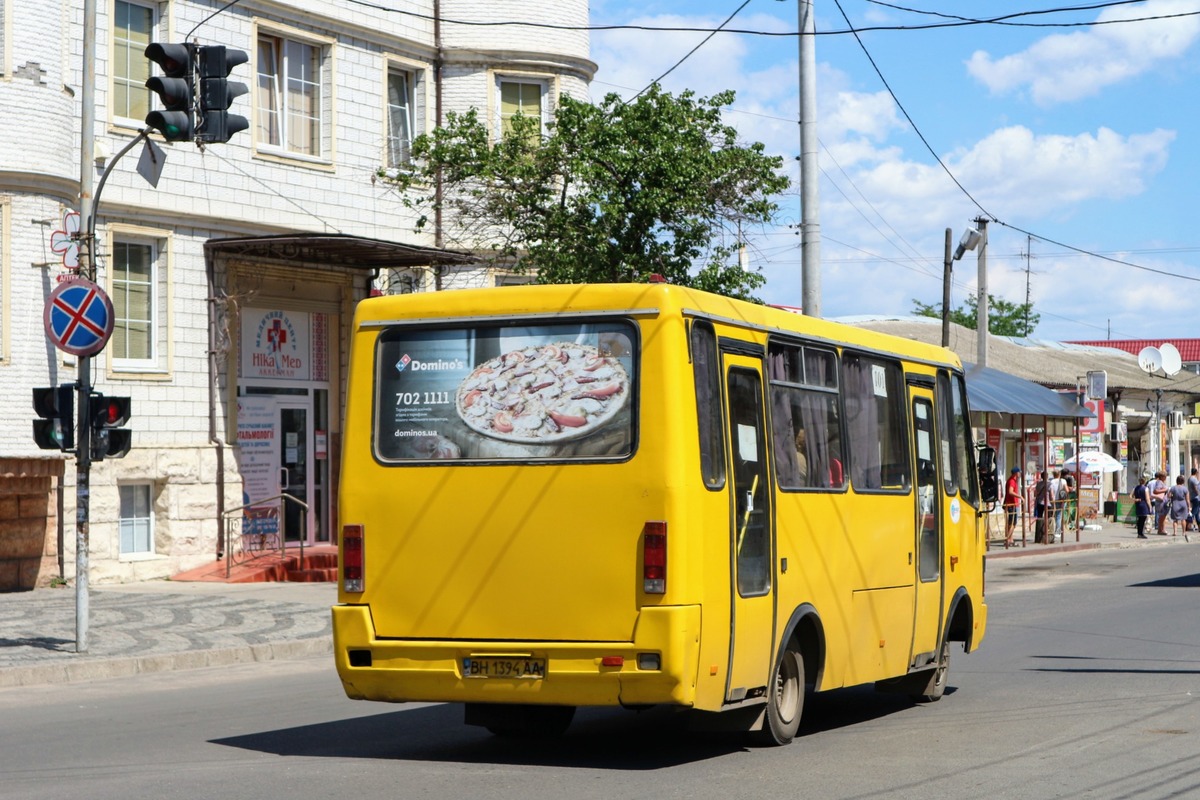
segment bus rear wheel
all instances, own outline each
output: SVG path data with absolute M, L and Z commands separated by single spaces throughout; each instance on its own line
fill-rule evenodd
M 576 708 L 572 706 L 470 703 L 465 708 L 465 724 L 482 726 L 496 736 L 510 738 L 545 739 L 561 736 L 571 724 Z
M 752 733 L 753 739 L 760 744 L 770 746 L 786 745 L 792 741 L 798 730 L 803 710 L 806 683 L 803 656 L 791 643 L 782 652 L 776 666 L 767 701 L 766 718 L 761 729 Z

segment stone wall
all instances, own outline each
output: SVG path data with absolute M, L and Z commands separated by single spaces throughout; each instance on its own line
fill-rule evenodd
M 64 475 L 65 459 L 29 457 L 25 458 L 0 458 L 0 592 L 28 590 L 49 585 L 58 576 L 58 502 L 59 480 Z

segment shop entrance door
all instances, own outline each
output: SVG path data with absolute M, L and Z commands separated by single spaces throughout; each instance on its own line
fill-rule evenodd
M 312 418 L 311 398 L 288 398 L 278 397 L 276 401 L 279 436 L 276 441 L 279 451 L 279 492 L 283 495 L 282 524 L 285 542 L 312 544 L 318 535 L 314 486 Z M 301 503 L 308 504 L 307 511 Z

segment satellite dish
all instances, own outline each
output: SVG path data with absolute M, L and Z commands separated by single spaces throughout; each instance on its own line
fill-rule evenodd
M 1144 371 L 1148 373 L 1153 373 L 1163 367 L 1163 355 L 1158 348 L 1151 346 L 1146 346 L 1138 354 L 1138 359 L 1139 367 Z
M 1168 376 L 1172 376 L 1180 371 L 1182 367 L 1181 355 L 1175 346 L 1169 343 L 1164 343 L 1158 347 L 1161 357 L 1161 367 Z

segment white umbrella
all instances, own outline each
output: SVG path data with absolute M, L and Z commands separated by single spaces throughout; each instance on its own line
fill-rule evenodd
M 1064 468 L 1085 473 L 1107 473 L 1120 471 L 1124 467 L 1119 461 L 1105 453 L 1097 451 L 1081 452 L 1077 457 L 1068 458 L 1063 464 Z

